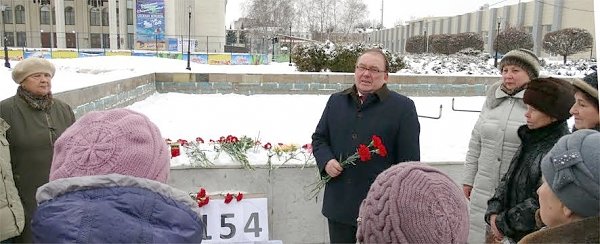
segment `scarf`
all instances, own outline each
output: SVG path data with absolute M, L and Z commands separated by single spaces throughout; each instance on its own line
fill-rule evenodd
M 51 92 L 46 95 L 42 96 L 37 96 L 22 88 L 24 87 L 20 86 L 19 86 L 17 91 L 17 95 L 25 100 L 28 105 L 37 110 L 44 111 L 48 111 L 53 103 L 53 97 Z

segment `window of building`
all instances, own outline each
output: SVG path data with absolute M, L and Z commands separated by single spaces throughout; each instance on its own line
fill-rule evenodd
M 110 48 L 110 35 L 107 33 L 103 33 L 102 35 L 103 39 L 103 43 L 102 43 L 104 48 Z
M 99 9 L 97 8 L 91 8 L 90 11 L 90 25 L 93 26 L 100 26 L 101 22 L 101 13 Z
M 134 45 L 134 34 L 132 33 L 128 33 L 127 36 L 127 49 L 133 50 L 134 48 L 133 43 Z
M 27 40 L 26 32 L 17 32 L 17 46 L 20 47 L 25 47 L 26 45 L 26 38 Z
M 129 8 L 127 10 L 127 25 L 133 25 L 133 17 L 134 17 L 133 13 L 133 9 Z
M 102 47 L 101 38 L 101 34 L 97 33 L 91 33 L 90 36 L 90 47 L 93 48 L 100 48 Z
M 108 8 L 103 8 L 102 11 L 102 26 L 109 26 L 109 17 Z
M 8 46 L 15 46 L 14 39 L 14 33 L 12 32 L 7 32 L 5 33 L 6 37 L 5 45 Z
M 13 15 L 12 8 L 10 7 L 6 7 L 6 8 L 3 14 L 4 14 L 3 19 L 3 23 L 10 24 L 14 23 L 13 22 Z
M 16 24 L 25 24 L 25 20 L 26 18 L 25 14 L 25 10 L 24 6 L 20 5 L 17 5 L 15 9 L 15 20 Z M 18 35 L 17 36 L 18 38 Z
M 65 10 L 65 25 L 75 25 L 75 13 L 73 7 L 66 7 Z
M 50 11 L 48 7 L 44 6 L 40 8 L 40 24 L 47 25 L 51 24 L 50 23 Z

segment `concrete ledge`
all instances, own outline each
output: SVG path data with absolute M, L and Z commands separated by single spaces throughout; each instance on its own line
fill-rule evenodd
M 327 219 L 321 214 L 322 198 L 322 191 L 317 199 L 306 200 L 307 191 L 304 187 L 317 180 L 317 170 L 314 165 L 303 168 L 299 165 L 285 165 L 277 169 L 269 171 L 266 165 L 258 165 L 255 170 L 251 171 L 235 166 L 217 166 L 209 168 L 192 168 L 188 167 L 172 168 L 168 184 L 176 188 L 189 192 L 197 192 L 201 186 L 210 192 L 229 191 L 241 191 L 256 194 L 264 194 L 268 199 L 269 222 L 270 240 L 281 240 L 285 243 L 328 243 Z M 463 162 L 441 162 L 437 163 L 427 163 L 449 175 L 456 182 L 461 182 Z

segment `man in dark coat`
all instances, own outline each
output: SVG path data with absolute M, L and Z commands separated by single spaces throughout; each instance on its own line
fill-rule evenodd
M 355 70 L 355 82 L 352 87 L 334 94 L 329 98 L 320 120 L 312 137 L 313 152 L 322 177 L 328 175 L 333 178 L 326 184 L 324 195 L 322 213 L 328 219 L 330 243 L 356 243 L 356 221 L 361 203 L 378 174 L 395 164 L 408 161 L 420 161 L 419 141 L 420 127 L 414 102 L 405 96 L 389 90 L 386 85 L 388 78 L 389 63 L 383 52 L 379 49 L 369 49 L 358 58 Z M 341 162 L 355 153 L 359 144 L 368 145 L 373 135 L 380 136 L 388 152 L 386 157 L 373 156 L 371 160 L 346 167 L 342 167 Z

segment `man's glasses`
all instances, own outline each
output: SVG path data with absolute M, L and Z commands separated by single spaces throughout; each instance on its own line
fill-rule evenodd
M 378 74 L 386 71 L 382 70 L 384 71 L 377 69 L 379 68 L 369 68 L 362 66 L 357 66 L 356 65 L 355 70 L 360 72 L 361 73 L 367 71 L 368 71 L 372 74 Z

